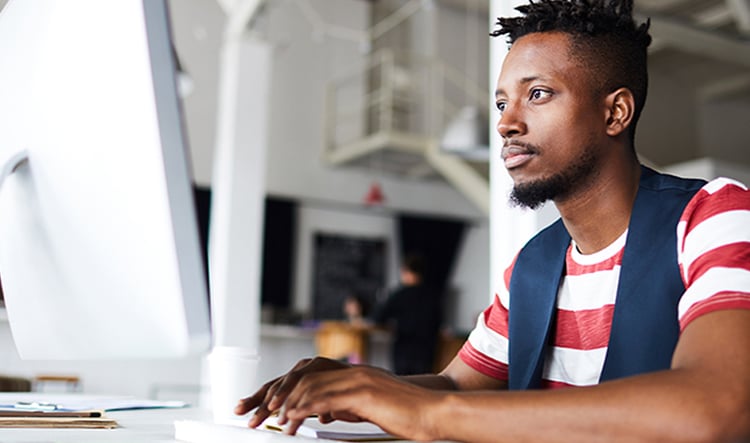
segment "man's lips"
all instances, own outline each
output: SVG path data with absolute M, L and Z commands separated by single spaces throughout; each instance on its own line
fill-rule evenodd
M 507 169 L 510 169 L 518 167 L 530 161 L 533 156 L 536 155 L 536 150 L 528 144 L 510 141 L 504 145 L 501 152 L 501 156 Z

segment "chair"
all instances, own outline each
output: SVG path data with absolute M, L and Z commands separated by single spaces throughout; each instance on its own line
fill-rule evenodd
M 315 335 L 315 344 L 318 355 L 329 358 L 346 360 L 352 363 L 362 363 L 367 362 L 368 354 L 369 329 L 366 328 L 353 326 L 346 322 L 332 321 L 326 321 L 321 323 Z

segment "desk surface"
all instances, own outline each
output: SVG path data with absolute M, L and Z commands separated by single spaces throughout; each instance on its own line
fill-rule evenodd
M 107 415 L 117 420 L 120 426 L 115 429 L 24 429 L 12 428 L 0 429 L 0 442 L 5 443 L 56 443 L 89 442 L 170 443 L 180 442 L 201 443 L 294 443 L 327 441 L 296 436 L 292 437 L 273 432 L 249 429 L 230 425 L 217 425 L 212 423 L 211 414 L 205 410 L 193 408 L 183 409 L 156 409 L 108 412 Z M 175 422 L 186 424 L 180 428 L 187 438 L 175 440 Z
M 12 428 L 0 430 L 0 439 L 4 442 L 37 442 L 42 443 L 99 441 L 97 442 L 174 442 L 174 421 L 178 419 L 187 418 L 199 419 L 208 413 L 197 409 L 187 408 L 185 409 L 161 409 L 107 412 L 108 416 L 118 421 L 119 427 L 115 429 L 28 429 Z
M 186 420 L 196 424 L 204 423 L 212 438 L 194 441 L 219 442 L 243 442 L 248 441 L 289 443 L 290 441 L 299 443 L 300 439 L 264 431 L 259 431 L 232 426 L 220 426 L 211 424 L 211 416 L 209 411 L 193 408 L 183 409 L 157 409 L 107 412 L 107 415 L 117 420 L 120 426 L 115 429 L 20 429 L 16 428 L 0 429 L 0 440 L 4 443 L 51 443 L 96 442 L 168 443 L 179 442 L 175 438 L 175 421 Z M 195 434 L 195 438 L 201 437 Z

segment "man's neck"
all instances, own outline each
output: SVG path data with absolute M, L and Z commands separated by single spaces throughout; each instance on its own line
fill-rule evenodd
M 560 213 L 566 228 L 582 253 L 587 254 L 593 253 L 603 249 L 617 239 L 628 227 L 633 206 L 638 188 L 640 176 L 640 165 L 634 157 L 632 161 L 616 162 L 608 162 L 610 166 L 604 166 L 594 180 L 584 189 L 567 199 L 555 202 L 557 208 Z

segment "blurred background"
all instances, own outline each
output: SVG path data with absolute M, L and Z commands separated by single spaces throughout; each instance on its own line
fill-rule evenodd
M 216 183 L 215 155 L 228 114 L 221 93 L 227 71 L 226 56 L 230 42 L 240 41 L 264 48 L 266 57 L 244 59 L 236 84 L 257 81 L 241 74 L 266 69 L 271 80 L 261 86 L 268 98 L 261 106 L 266 125 L 259 158 L 264 193 L 260 295 L 262 375 L 265 379 L 287 369 L 299 359 L 330 348 L 332 342 L 320 343 L 320 324 L 347 320 L 342 307 L 347 296 L 356 293 L 375 306 L 399 280 L 398 264 L 406 252 L 415 250 L 440 259 L 430 267 L 442 311 L 442 365 L 467 334 L 492 295 L 490 275 L 501 273 L 507 263 L 490 264 L 491 168 L 493 158 L 489 140 L 495 122 L 491 94 L 500 60 L 491 52 L 492 4 L 487 0 L 170 0 L 175 50 L 182 73 L 182 93 L 202 234 L 208 239 L 212 185 Z M 640 19 L 651 18 L 650 87 L 648 100 L 638 127 L 636 147 L 643 162 L 659 169 L 706 178 L 724 174 L 750 183 L 750 0 L 635 0 L 636 12 Z M 196 396 L 202 388 L 200 359 L 184 362 L 132 362 L 117 372 L 121 392 L 153 397 Z M 23 362 L 16 358 L 7 323 L 0 318 L 0 350 L 10 357 L 0 362 L 0 373 L 29 378 L 62 375 L 81 378 L 71 388 L 92 392 L 111 392 L 110 363 Z M 388 331 L 352 332 L 344 327 L 342 346 L 357 346 L 368 363 L 390 367 Z

